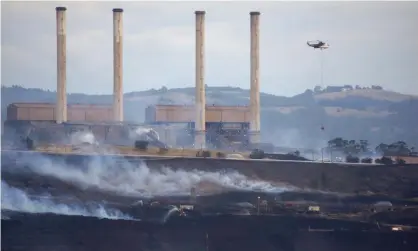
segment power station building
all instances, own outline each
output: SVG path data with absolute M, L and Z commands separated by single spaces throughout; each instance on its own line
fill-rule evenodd
M 259 12 L 250 12 L 250 37 L 251 41 L 250 52 L 250 98 L 248 107 L 206 106 L 205 84 L 205 11 L 195 11 L 196 48 L 195 55 L 195 106 L 155 105 L 147 108 L 145 122 L 155 128 L 169 144 L 179 146 L 193 146 L 197 148 L 206 148 L 206 142 L 215 147 L 224 147 L 236 143 L 243 145 L 256 144 L 260 142 L 260 105 L 259 76 L 260 72 L 259 51 Z M 98 128 L 105 134 L 104 139 L 112 131 L 121 129 L 121 135 L 128 133 L 123 127 L 133 127 L 124 122 L 123 112 L 123 9 L 113 9 L 113 102 L 112 106 L 78 105 L 67 105 L 67 56 L 66 7 L 56 7 L 57 65 L 57 100 L 55 104 L 28 104 L 22 103 L 9 105 L 7 125 L 12 126 L 24 125 L 32 128 L 42 126 L 47 131 L 48 123 L 53 124 L 54 130 L 64 127 L 67 134 L 71 127 L 85 123 L 87 128 Z
M 5 123 L 6 134 L 18 131 L 22 133 L 30 128 L 34 133 L 50 136 L 37 138 L 59 138 L 59 135 L 67 135 L 74 131 L 85 130 L 93 132 L 100 141 L 110 141 L 116 143 L 118 138 L 124 138 L 128 132 L 138 126 L 144 126 L 152 128 L 160 135 L 161 140 L 172 146 L 183 147 L 193 147 L 195 143 L 195 137 L 194 106 L 158 105 L 148 106 L 145 111 L 145 124 L 139 124 L 124 122 L 112 122 L 113 114 L 111 105 L 67 104 L 67 121 L 57 124 L 56 120 L 55 103 L 12 103 L 7 108 L 7 119 Z M 206 106 L 205 116 L 205 135 L 206 147 L 226 148 L 249 145 L 249 137 L 250 115 L 249 107 L 243 106 Z M 49 137 L 56 133 L 58 137 Z
M 196 35 L 195 68 L 195 103 L 194 107 L 165 105 L 160 105 L 148 107 L 146 113 L 146 123 L 151 124 L 158 124 L 175 125 L 185 132 L 185 135 L 178 134 L 178 139 L 175 144 L 184 144 L 189 145 L 192 141 L 195 148 L 206 148 L 206 142 L 215 147 L 223 148 L 232 144 L 237 143 L 243 146 L 260 143 L 260 101 L 259 78 L 260 71 L 259 52 L 259 28 L 260 12 L 250 12 L 250 82 L 250 98 L 249 107 L 236 107 L 210 106 L 206 105 L 205 90 L 205 11 L 196 11 L 195 14 L 196 19 L 195 24 Z M 180 142 L 183 138 L 184 142 Z
M 249 144 L 249 131 L 251 118 L 249 107 L 243 106 L 205 106 L 205 142 L 214 147 L 221 148 L 230 147 L 234 144 L 243 144 L 244 146 Z M 195 144 L 195 133 L 196 129 L 195 118 L 195 108 L 192 106 L 168 105 L 155 105 L 146 108 L 145 119 L 145 123 L 150 125 L 158 131 L 158 126 L 164 125 L 171 129 L 171 132 L 177 134 L 177 139 L 165 139 L 175 145 L 189 146 Z M 186 132 L 181 134 L 181 131 Z

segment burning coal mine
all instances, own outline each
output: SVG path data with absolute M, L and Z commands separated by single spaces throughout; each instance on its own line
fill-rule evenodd
M 66 11 L 66 7 L 56 7 L 57 34 L 57 100 L 56 104 L 36 103 L 15 103 L 8 106 L 1 151 L 1 194 L 2 250 L 152 250 L 156 251 L 171 250 L 229 250 L 281 250 L 285 251 L 308 250 L 335 251 L 350 250 L 415 250 L 418 245 L 418 201 L 409 199 L 418 196 L 418 174 L 416 165 L 383 165 L 316 162 L 299 156 L 291 156 L 269 153 L 268 146 L 260 141 L 259 44 L 260 12 L 250 12 L 251 49 L 250 98 L 249 107 L 207 106 L 205 100 L 204 67 L 205 37 L 205 11 L 196 11 L 196 85 L 194 106 L 157 105 L 146 108 L 146 124 L 134 124 L 123 121 L 123 9 L 113 9 L 114 80 L 113 107 L 94 105 L 67 104 L 66 95 Z

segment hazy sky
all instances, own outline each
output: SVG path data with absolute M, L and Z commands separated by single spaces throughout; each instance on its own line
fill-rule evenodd
M 290 96 L 320 84 L 321 56 L 323 61 L 324 85 L 381 85 L 385 88 L 411 94 L 418 94 L 418 2 L 192 2 L 1 2 L 1 15 L 2 85 L 18 85 L 56 90 L 56 39 L 55 6 L 67 6 L 68 92 L 111 93 L 113 88 L 112 47 L 112 8 L 124 8 L 124 92 L 138 91 L 165 86 L 169 88 L 194 86 L 195 10 L 206 10 L 206 84 L 210 86 L 237 86 L 249 89 L 250 43 L 250 11 L 260 11 L 261 91 L 276 94 Z M 330 50 L 316 51 L 306 45 L 306 40 L 324 39 L 331 44 Z

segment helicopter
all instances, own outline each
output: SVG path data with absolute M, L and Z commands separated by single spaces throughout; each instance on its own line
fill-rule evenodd
M 321 50 L 328 49 L 330 45 L 327 43 L 319 40 L 315 40 L 313 41 L 307 41 L 307 45 L 314 48 L 315 49 L 319 49 Z

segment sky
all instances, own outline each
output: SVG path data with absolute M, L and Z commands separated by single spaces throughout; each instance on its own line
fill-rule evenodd
M 418 94 L 418 2 L 138 2 L 5 2 L 1 1 L 1 83 L 6 86 L 17 85 L 26 87 L 56 90 L 56 25 L 55 6 L 67 6 L 67 91 L 71 93 L 110 94 L 113 89 L 113 41 L 112 8 L 123 8 L 124 35 L 123 48 L 124 92 L 140 91 L 150 89 L 188 87 L 194 86 L 195 76 L 195 10 L 206 10 L 205 59 L 205 83 L 209 86 L 233 86 L 250 89 L 250 11 L 260 11 L 260 91 L 277 95 L 293 96 L 317 85 L 380 85 L 386 89 L 409 94 Z M 307 46 L 307 40 L 326 40 L 330 45 L 329 50 L 319 51 Z M 324 77 L 321 83 L 321 71 Z

